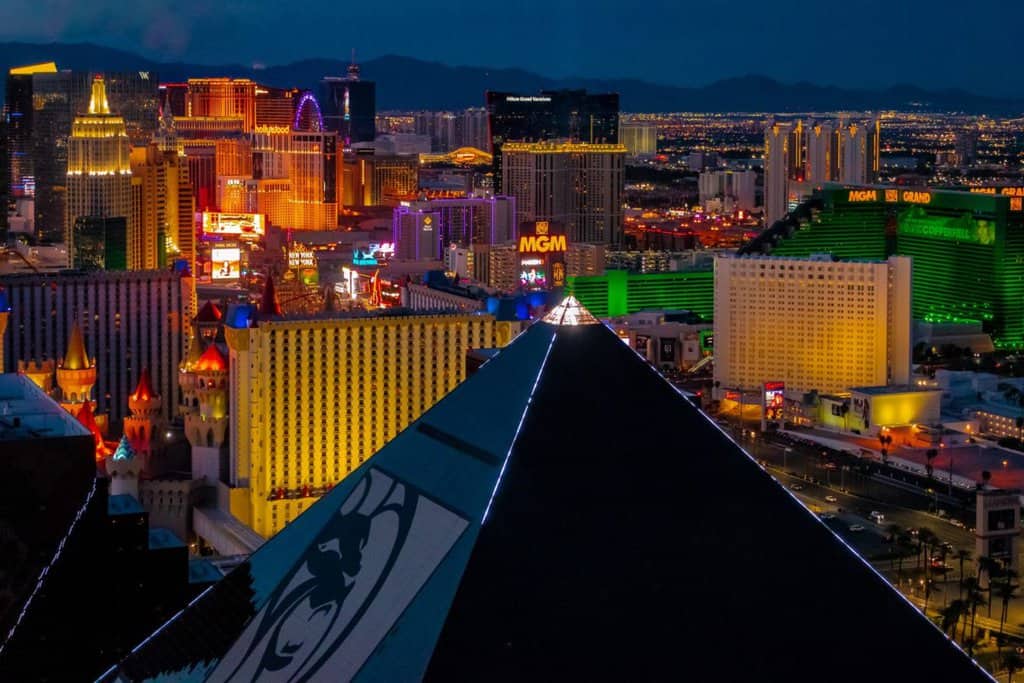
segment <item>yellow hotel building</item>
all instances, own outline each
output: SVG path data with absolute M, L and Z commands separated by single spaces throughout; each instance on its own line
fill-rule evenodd
M 225 329 L 230 351 L 230 399 L 229 476 L 231 514 L 266 538 L 276 533 L 466 378 L 466 353 L 468 349 L 504 347 L 518 330 L 518 323 L 496 321 L 491 315 L 402 313 L 360 314 L 325 313 L 304 317 L 267 316 L 261 312 L 243 326 Z

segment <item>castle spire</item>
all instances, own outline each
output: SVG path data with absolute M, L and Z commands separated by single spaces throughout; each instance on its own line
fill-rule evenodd
M 93 81 L 88 113 L 93 115 L 100 114 L 110 114 L 110 111 L 105 88 L 105 83 L 102 75 L 96 75 Z
M 139 401 L 151 400 L 156 394 L 152 387 L 150 373 L 148 367 L 144 367 L 140 375 L 139 381 L 133 394 L 129 398 Z
M 80 327 L 76 321 L 72 325 L 65 356 L 62 364 L 62 368 L 68 370 L 80 370 L 88 368 L 90 364 L 85 348 Z

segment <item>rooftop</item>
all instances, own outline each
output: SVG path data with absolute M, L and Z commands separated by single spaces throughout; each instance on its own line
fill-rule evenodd
M 111 495 L 108 500 L 108 515 L 113 516 L 142 514 L 144 511 L 140 503 L 134 496 L 127 494 Z
M 149 530 L 149 535 L 148 546 L 150 550 L 158 549 L 177 548 L 184 548 L 185 544 L 181 539 L 170 530 L 162 527 L 156 527 Z
M 850 389 L 850 393 L 860 393 L 874 396 L 883 395 L 915 393 L 925 393 L 932 392 L 941 393 L 942 389 L 937 387 L 923 387 L 915 385 L 889 385 L 886 386 L 855 387 Z
M 19 374 L 0 374 L 0 441 L 89 435 L 89 431 L 57 403 L 49 397 L 27 377 Z

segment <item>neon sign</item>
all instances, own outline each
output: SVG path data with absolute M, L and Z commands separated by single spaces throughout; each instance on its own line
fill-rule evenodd
M 877 190 L 849 190 L 848 202 L 873 202 L 878 200 L 878 194 Z
M 907 190 L 902 193 L 902 200 L 908 203 L 923 204 L 927 204 L 931 202 L 932 197 L 931 193 L 918 191 Z
M 524 235 L 520 237 L 518 249 L 520 253 L 546 253 L 563 252 L 567 250 L 567 240 L 565 235 Z
M 312 266 L 316 265 L 315 257 L 313 251 L 288 251 L 288 262 L 289 268 L 295 268 Z
M 921 207 L 912 207 L 901 214 L 898 219 L 898 231 L 900 235 L 922 236 L 973 244 L 990 245 L 995 242 L 996 228 L 992 221 L 974 218 L 968 213 L 953 217 L 929 216 Z
M 764 385 L 764 414 L 766 420 L 781 420 L 783 417 L 784 395 L 785 382 L 766 382 Z

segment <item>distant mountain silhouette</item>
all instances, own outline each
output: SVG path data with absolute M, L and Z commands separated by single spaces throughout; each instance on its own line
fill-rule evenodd
M 544 89 L 583 88 L 597 92 L 619 92 L 623 111 L 650 112 L 684 111 L 699 112 L 802 112 L 811 111 L 908 109 L 1002 115 L 1024 113 L 1024 99 L 991 98 L 956 89 L 929 91 L 904 83 L 881 89 L 852 89 L 803 83 L 785 84 L 764 75 L 750 75 L 717 81 L 702 87 L 681 87 L 650 83 L 638 79 L 550 78 L 519 69 L 454 66 L 407 57 L 390 55 L 361 62 L 363 77 L 377 82 L 378 109 L 453 109 L 482 105 L 485 89 L 531 93 Z M 252 78 L 268 85 L 313 88 L 323 75 L 345 75 L 347 61 L 332 59 L 308 59 L 281 66 L 258 68 L 236 64 L 200 65 L 177 62 L 160 63 L 129 52 L 90 44 L 43 44 L 0 42 L 0 68 L 53 60 L 63 69 L 153 71 L 165 82 L 181 81 L 189 77 L 217 75 Z

